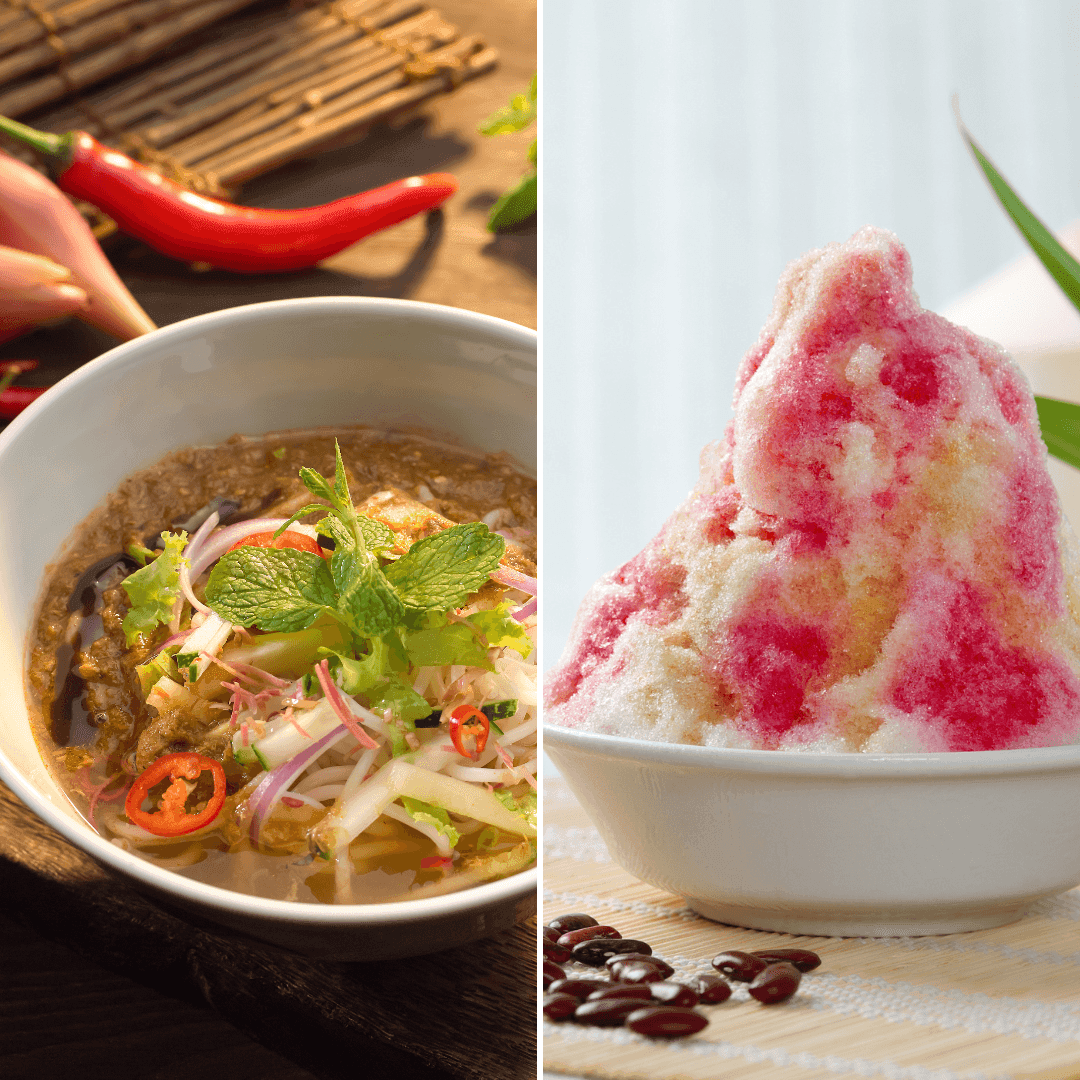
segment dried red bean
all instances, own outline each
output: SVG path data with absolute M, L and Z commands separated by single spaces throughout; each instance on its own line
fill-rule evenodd
M 719 953 L 712 961 L 712 966 L 730 979 L 746 982 L 752 982 L 768 965 L 765 961 L 758 957 L 745 952 L 735 950 Z
M 635 999 L 642 1001 L 652 999 L 649 987 L 642 984 L 635 985 L 629 984 L 612 984 L 606 987 L 595 991 L 589 994 L 587 1000 L 604 1000 L 610 998 L 622 998 Z
M 614 955 L 641 952 L 651 956 L 652 949 L 647 943 L 633 939 L 595 938 L 576 945 L 572 950 L 573 959 L 591 966 L 603 966 L 608 958 Z
M 542 939 L 548 941 L 553 942 L 557 941 L 558 937 L 561 936 L 558 930 L 547 926 L 543 927 Z
M 559 935 L 575 929 L 596 925 L 598 921 L 588 914 L 580 913 L 570 913 L 555 918 L 549 921 L 546 926 L 558 931 Z
M 662 968 L 644 961 L 636 961 L 619 966 L 617 975 L 612 975 L 620 982 L 638 984 L 644 984 L 662 981 L 665 977 Z
M 580 1003 L 578 999 L 572 995 L 559 993 L 547 993 L 543 999 L 543 1014 L 550 1020 L 562 1020 L 572 1015 Z
M 628 1015 L 641 1008 L 641 1001 L 636 999 L 607 999 L 587 1001 L 579 1005 L 572 1017 L 577 1022 L 597 1026 L 621 1026 Z
M 605 963 L 613 978 L 618 979 L 620 967 L 631 962 L 638 961 L 650 964 L 660 970 L 665 978 L 674 974 L 674 969 L 660 958 L 646 953 L 631 953 L 611 956 Z
M 751 983 L 749 989 L 751 996 L 764 1004 L 778 1003 L 791 997 L 797 991 L 802 975 L 795 966 L 789 963 L 783 962 L 769 965 Z
M 751 954 L 764 960 L 769 963 L 786 962 L 790 963 L 804 973 L 814 970 L 821 965 L 821 957 L 813 951 L 793 948 L 780 948 L 778 949 L 755 951 Z
M 564 963 L 571 959 L 571 952 L 552 941 L 545 939 L 543 941 L 543 954 L 545 958 L 556 963 Z
M 725 1002 L 731 997 L 732 989 L 729 983 L 724 979 L 718 976 L 706 974 L 695 977 L 687 982 L 691 989 L 698 993 L 701 1004 L 717 1004 Z
M 646 1036 L 671 1038 L 688 1036 L 702 1030 L 708 1023 L 708 1019 L 702 1014 L 691 1009 L 677 1008 L 666 1006 L 653 1006 L 635 1011 L 626 1018 L 626 1025 L 635 1032 Z
M 546 989 L 556 980 L 560 980 L 565 978 L 565 971 L 558 965 L 549 960 L 545 960 L 543 966 L 544 988 Z
M 556 946 L 569 950 L 581 942 L 601 937 L 615 939 L 619 939 L 623 936 L 618 930 L 610 926 L 602 925 L 585 927 L 564 933 L 557 939 Z
M 564 978 L 555 981 L 547 988 L 550 992 L 567 993 L 582 1001 L 596 990 L 607 988 L 613 984 L 605 979 L 575 978 Z
M 647 988 L 654 1000 L 661 1004 L 683 1008 L 691 1008 L 697 1005 L 699 1001 L 699 994 L 689 987 L 677 982 L 667 981 L 649 983 Z

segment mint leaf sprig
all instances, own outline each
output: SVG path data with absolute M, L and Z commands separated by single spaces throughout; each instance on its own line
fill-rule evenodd
M 519 224 L 537 212 L 538 203 L 538 139 L 533 139 L 528 152 L 529 169 L 517 184 L 502 195 L 491 208 L 487 225 L 488 230 L 494 232 Z M 535 72 L 527 90 L 512 97 L 509 104 L 499 109 L 478 126 L 478 131 L 486 137 L 522 131 L 538 119 L 538 81 Z
M 335 547 L 329 565 L 319 554 L 287 548 L 240 547 L 223 555 L 210 574 L 206 589 L 206 603 L 221 617 L 233 623 L 269 631 L 292 632 L 304 629 L 327 614 L 347 630 L 348 644 L 340 650 L 323 650 L 336 668 L 347 693 L 362 693 L 407 721 L 431 710 L 399 673 L 434 657 L 455 663 L 466 654 L 486 664 L 486 648 L 470 623 L 463 642 L 461 624 L 451 624 L 444 614 L 460 606 L 485 583 L 505 552 L 505 541 L 480 522 L 457 525 L 414 543 L 402 557 L 393 560 L 394 533 L 384 524 L 356 513 L 340 451 L 336 446 L 333 482 L 311 469 L 301 469 L 300 476 L 310 493 L 325 502 L 309 503 L 291 516 L 278 533 L 300 518 L 319 512 L 325 514 L 315 526 L 318 533 L 333 539 Z
M 961 119 L 957 100 L 954 96 L 953 105 L 959 130 L 999 201 L 1031 248 L 1069 300 L 1080 310 L 1080 264 L 1060 243 L 1007 182 L 972 136 Z M 1080 404 L 1036 395 L 1035 399 L 1041 434 L 1049 453 L 1080 469 Z

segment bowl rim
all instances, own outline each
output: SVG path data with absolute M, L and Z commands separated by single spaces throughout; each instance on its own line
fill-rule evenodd
M 102 864 L 154 890 L 207 909 L 253 917 L 267 922 L 298 924 L 314 927 L 339 925 L 381 927 L 443 919 L 535 895 L 539 879 L 539 865 L 504 878 L 435 896 L 388 902 L 337 904 L 269 899 L 202 882 L 148 862 L 103 838 L 84 820 L 70 817 L 42 795 L 0 748 L 0 779 L 38 816 L 74 845 Z M 269 309 L 275 312 L 291 308 L 321 310 L 336 308 L 413 318 L 449 329 L 470 327 L 508 336 L 517 346 L 536 347 L 537 330 L 468 309 L 398 298 L 347 296 L 327 296 L 272 300 L 207 312 L 165 326 L 106 351 L 59 380 L 0 432 L 0 458 L 25 428 L 62 396 L 75 392 L 102 369 L 123 365 L 145 349 L 167 348 L 171 340 L 189 335 L 193 327 L 202 324 L 223 327 L 248 321 Z M 24 652 L 21 668 L 25 676 L 27 659 Z
M 865 780 L 924 780 L 950 777 L 972 778 L 1075 771 L 1080 768 L 1080 745 L 1004 750 L 913 753 L 881 753 L 790 751 L 713 747 L 697 745 L 652 742 L 621 736 L 582 731 L 545 723 L 542 728 L 543 746 L 546 752 L 553 748 L 648 765 L 704 771 L 728 771 L 778 777 Z
M 37 415 L 63 394 L 72 392 L 84 381 L 93 377 L 103 367 L 110 367 L 126 362 L 129 353 L 137 353 L 147 347 L 148 340 L 166 347 L 171 338 L 187 335 L 194 324 L 205 323 L 223 326 L 236 322 L 245 322 L 270 308 L 277 311 L 293 308 L 343 308 L 364 309 L 373 313 L 409 313 L 425 322 L 469 325 L 519 337 L 518 345 L 537 345 L 537 330 L 495 316 L 428 302 L 386 297 L 346 296 L 315 296 L 265 301 L 207 312 L 157 328 L 151 332 L 115 346 L 72 371 L 50 387 L 0 431 L 0 454 Z

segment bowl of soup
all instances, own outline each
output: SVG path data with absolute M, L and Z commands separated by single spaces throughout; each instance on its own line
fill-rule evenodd
M 513 925 L 535 911 L 535 599 L 536 344 L 534 331 L 483 315 L 405 300 L 335 297 L 270 302 L 198 316 L 118 347 L 68 376 L 0 435 L 0 777 L 33 812 L 89 855 L 158 898 L 269 942 L 336 960 L 386 959 L 448 948 Z

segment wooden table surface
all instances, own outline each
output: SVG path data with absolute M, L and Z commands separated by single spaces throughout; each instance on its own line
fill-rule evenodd
M 238 1080 L 310 1080 L 314 1077 L 474 1078 L 488 1080 L 532 1077 L 536 1074 L 535 921 L 468 947 L 413 960 L 362 965 L 315 962 L 245 940 L 159 907 L 68 845 L 0 786 L 0 1076 L 7 1080 L 69 1076 L 169 1080 L 207 1074 Z M 476 133 L 477 123 L 527 85 L 535 66 L 535 0 L 449 0 L 432 5 L 464 30 L 479 33 L 501 53 L 497 69 L 428 104 L 421 115 L 395 130 L 376 131 L 359 145 L 338 148 L 250 182 L 240 199 L 250 205 L 287 207 L 320 203 L 406 175 L 439 170 L 456 173 L 461 188 L 439 216 L 402 223 L 308 271 L 260 278 L 190 270 L 124 237 L 106 245 L 129 287 L 159 326 L 223 307 L 294 296 L 365 295 L 403 297 L 475 310 L 536 327 L 536 231 L 534 222 L 495 238 L 484 229 L 488 207 L 522 174 L 532 131 L 485 140 Z M 47 385 L 116 344 L 97 331 L 70 320 L 0 346 L 0 358 L 33 357 L 42 365 L 21 381 Z

